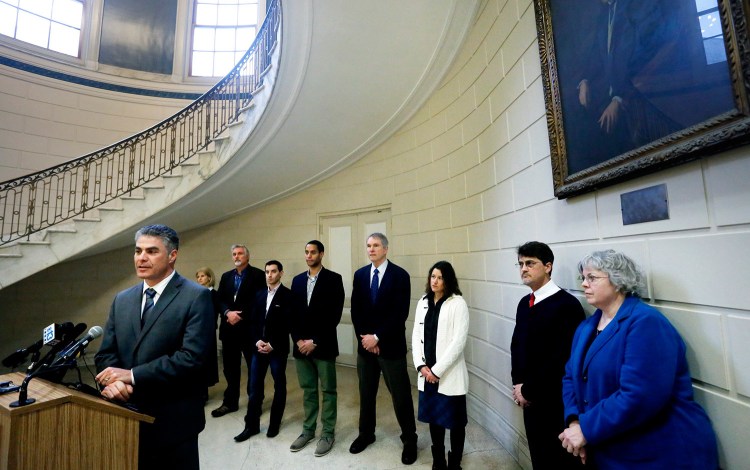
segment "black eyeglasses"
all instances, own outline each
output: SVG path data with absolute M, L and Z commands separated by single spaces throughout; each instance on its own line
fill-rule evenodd
M 530 269 L 534 267 L 536 265 L 540 263 L 540 262 L 532 260 L 527 260 L 523 262 L 520 261 L 513 265 L 519 269 L 522 269 L 524 266 Z

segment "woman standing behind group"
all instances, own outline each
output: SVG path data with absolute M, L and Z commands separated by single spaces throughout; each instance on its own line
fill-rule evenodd
M 197 283 L 207 288 L 211 291 L 211 296 L 217 318 L 213 321 L 217 325 L 218 316 L 222 313 L 218 293 L 215 287 L 215 281 L 216 283 L 215 275 L 212 269 L 208 267 L 200 267 L 195 274 Z
M 215 288 L 215 275 L 212 269 L 208 267 L 200 267 L 195 274 L 197 283 L 207 288 L 211 291 L 211 296 L 214 309 L 214 315 L 213 322 L 216 328 L 218 328 L 217 320 L 222 311 L 218 294 Z M 218 357 L 217 344 L 211 349 L 213 353 L 210 359 L 207 374 L 207 384 L 209 387 L 214 385 L 219 382 Z
M 466 395 L 468 391 L 468 375 L 463 352 L 467 340 L 469 324 L 468 307 L 461 294 L 455 272 L 451 264 L 446 261 L 439 261 L 429 271 L 425 292 L 416 309 L 412 341 L 413 363 L 418 372 L 419 405 L 418 416 L 419 421 L 428 423 L 432 441 L 433 469 L 442 470 L 446 469 L 459 470 L 465 439 L 465 428 L 467 424 Z M 450 429 L 450 450 L 446 466 L 444 442 L 446 429 Z
M 717 443 L 707 413 L 693 399 L 693 390 L 686 357 L 686 346 L 678 332 L 660 312 L 640 300 L 638 294 L 644 290 L 644 277 L 631 258 L 612 250 L 593 252 L 578 264 L 586 300 L 598 309 L 592 316 L 579 325 L 573 340 L 572 350 L 563 381 L 563 398 L 567 428 L 559 435 L 564 448 L 600 469 L 659 469 L 708 470 L 718 468 Z

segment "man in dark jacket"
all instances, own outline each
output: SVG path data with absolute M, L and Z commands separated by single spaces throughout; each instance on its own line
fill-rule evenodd
M 223 370 L 227 385 L 221 406 L 211 412 L 213 417 L 219 417 L 239 409 L 239 401 L 242 359 L 243 355 L 249 367 L 254 348 L 249 339 L 249 318 L 257 292 L 264 289 L 265 285 L 264 273 L 259 269 L 249 265 L 249 249 L 244 245 L 237 244 L 230 247 L 235 269 L 223 273 L 220 281 L 218 291 L 222 309 L 219 337 L 222 342 L 222 350 Z M 249 381 L 246 393 L 250 394 Z
M 517 248 L 518 262 L 522 282 L 533 291 L 522 298 L 517 307 L 516 324 L 511 341 L 513 394 L 515 403 L 523 409 L 527 439 L 534 469 L 559 469 L 582 468 L 580 460 L 565 451 L 557 437 L 565 428 L 563 415 L 562 384 L 566 363 L 570 355 L 573 336 L 578 325 L 585 317 L 581 304 L 574 296 L 558 287 L 551 279 L 554 257 L 552 251 L 546 244 L 539 242 L 529 242 Z
M 354 454 L 361 452 L 375 441 L 376 401 L 381 372 L 392 398 L 397 420 L 401 428 L 401 439 L 404 444 L 401 461 L 407 465 L 413 464 L 417 457 L 417 438 L 411 387 L 406 361 L 405 323 L 409 314 L 411 290 L 409 274 L 402 268 L 387 259 L 388 240 L 383 233 L 374 233 L 367 238 L 367 253 L 371 263 L 357 270 L 354 275 L 351 303 L 351 314 L 356 336 L 359 341 L 357 361 L 360 401 L 359 434 L 350 447 L 350 452 Z
M 270 366 L 274 387 L 274 394 L 271 409 L 267 437 L 272 438 L 278 434 L 286 402 L 286 368 L 289 351 L 289 328 L 291 320 L 292 295 L 290 290 L 281 284 L 283 269 L 281 262 L 274 260 L 266 262 L 265 271 L 267 288 L 258 292 L 250 319 L 250 342 L 257 349 L 253 352 L 250 369 L 250 396 L 248 410 L 245 419 L 245 429 L 233 440 L 241 442 L 260 432 L 259 425 L 264 397 L 264 383 L 267 371 Z
M 198 433 L 205 428 L 204 403 L 207 363 L 212 356 L 210 349 L 214 343 L 213 309 L 209 290 L 181 276 L 174 269 L 179 247 L 179 239 L 175 231 L 163 225 L 151 225 L 141 228 L 136 234 L 134 261 L 137 276 L 144 281 L 117 294 L 111 306 L 100 349 L 95 356 L 97 371 L 96 381 L 105 388 L 101 394 L 109 400 L 126 402 L 155 418 L 153 424 L 142 423 L 139 436 L 139 469 L 161 469 L 167 468 L 199 469 Z
M 321 424 L 323 428 L 321 438 L 316 446 L 315 456 L 319 457 L 327 454 L 332 448 L 335 438 L 335 429 L 337 414 L 337 398 L 335 360 L 339 353 L 336 329 L 342 315 L 345 294 L 341 275 L 322 267 L 324 247 L 320 241 L 312 240 L 305 247 L 305 257 L 308 270 L 294 277 L 291 290 L 294 296 L 294 307 L 291 333 L 294 346 L 293 352 L 299 382 L 303 392 L 304 421 L 302 434 L 289 446 L 292 452 L 300 451 L 314 438 L 319 408 L 319 387 L 322 394 Z

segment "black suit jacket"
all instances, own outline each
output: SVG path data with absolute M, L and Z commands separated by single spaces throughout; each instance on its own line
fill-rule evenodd
M 247 266 L 248 271 L 239 288 L 235 299 L 234 294 L 234 269 L 222 274 L 218 289 L 219 298 L 222 308 L 219 337 L 223 341 L 228 340 L 247 341 L 249 333 L 249 320 L 257 292 L 264 289 L 266 285 L 264 272 L 258 268 L 251 266 Z M 224 314 L 227 310 L 234 311 L 241 311 L 243 320 L 233 326 L 228 323 Z
M 287 287 L 280 285 L 273 298 L 270 306 L 266 312 L 267 294 L 267 289 L 258 291 L 250 320 L 250 339 L 253 346 L 260 340 L 270 343 L 273 349 L 270 354 L 277 356 L 287 356 L 289 352 L 289 344 L 292 304 L 292 293 Z M 258 354 L 257 348 L 253 348 L 254 353 Z
M 382 277 L 375 304 L 372 303 L 370 293 L 370 273 L 371 265 L 367 265 L 357 270 L 354 275 L 351 302 L 351 315 L 358 343 L 358 354 L 370 354 L 361 346 L 360 335 L 375 334 L 379 339 L 380 355 L 385 358 L 392 359 L 404 357 L 407 351 L 405 332 L 405 323 L 409 315 L 411 290 L 410 285 L 410 276 L 405 270 L 389 260 L 388 266 Z
M 296 343 L 299 339 L 312 339 L 317 346 L 310 357 L 321 359 L 333 359 L 339 355 L 336 328 L 341 319 L 345 295 L 342 276 L 323 267 L 318 275 L 309 306 L 307 302 L 307 270 L 294 277 L 291 290 L 294 296 L 294 306 L 291 332 L 293 343 L 293 356 L 300 358 L 306 357 L 299 352 Z
M 203 396 L 206 390 L 206 366 L 212 355 L 210 349 L 215 343 L 215 329 L 212 323 L 213 309 L 209 290 L 175 273 L 150 312 L 143 328 L 140 323 L 143 283 L 117 293 L 111 307 L 100 349 L 95 356 L 96 368 L 100 371 L 110 366 L 132 370 L 135 383 L 131 403 L 145 413 L 155 417 L 155 423 L 141 425 L 141 439 L 167 444 L 172 444 L 196 435 L 205 427 Z

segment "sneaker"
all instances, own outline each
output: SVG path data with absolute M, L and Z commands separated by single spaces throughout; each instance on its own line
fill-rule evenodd
M 297 452 L 303 449 L 314 437 L 314 435 L 310 435 L 303 433 L 292 443 L 290 447 L 290 451 Z
M 325 455 L 329 453 L 332 449 L 335 439 L 332 437 L 323 436 L 319 441 L 316 448 L 314 455 L 316 457 L 320 457 Z

